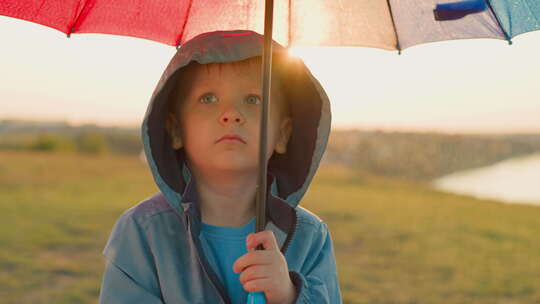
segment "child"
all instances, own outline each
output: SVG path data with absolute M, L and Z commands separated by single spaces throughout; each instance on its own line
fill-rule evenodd
M 103 252 L 107 261 L 100 293 L 100 303 L 224 303 L 245 304 L 248 292 L 264 292 L 268 304 L 301 303 L 342 303 L 331 236 L 326 225 L 319 217 L 298 205 L 316 172 L 327 144 L 331 118 L 328 98 L 321 86 L 301 61 L 287 56 L 286 49 L 274 42 L 270 113 L 268 124 L 268 165 L 266 217 L 265 231 L 255 233 L 255 200 L 257 187 L 260 110 L 261 104 L 261 60 L 263 36 L 251 31 L 217 31 L 200 35 L 185 43 L 173 57 L 164 72 L 151 98 L 142 126 L 142 137 L 147 160 L 160 191 L 124 212 L 115 225 Z M 254 250 L 261 243 L 265 250 Z

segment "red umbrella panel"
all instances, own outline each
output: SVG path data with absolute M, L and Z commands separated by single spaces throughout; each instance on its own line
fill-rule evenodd
M 477 38 L 492 38 L 508 40 L 519 34 L 540 29 L 540 1 L 534 0 L 472 0 L 464 1 L 436 0 L 317 0 L 275 0 L 273 39 L 285 46 L 362 46 L 393 50 L 400 50 L 423 43 L 446 40 Z M 202 32 L 243 29 L 264 33 L 264 1 L 239 0 L 163 0 L 159 1 L 137 0 L 117 0 L 113 1 L 95 0 L 53 0 L 43 1 L 21 0 L 2 0 L 0 4 L 0 15 L 26 20 L 54 28 L 68 35 L 75 33 L 97 33 L 130 36 L 152 40 L 177 47 Z M 484 4 L 485 10 L 479 9 Z

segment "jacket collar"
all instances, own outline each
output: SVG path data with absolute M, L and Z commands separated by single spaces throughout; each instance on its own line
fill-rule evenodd
M 267 186 L 266 209 L 266 216 L 265 227 L 269 228 L 270 225 L 274 225 L 281 230 L 284 234 L 289 235 L 296 224 L 296 213 L 293 207 L 291 206 L 282 199 L 274 195 L 271 190 L 272 186 L 276 184 L 275 176 L 270 173 L 267 173 Z M 196 181 L 193 175 L 188 174 L 187 183 L 182 194 L 182 205 L 190 204 L 190 208 L 186 210 L 189 214 L 193 224 L 192 228 L 195 235 L 199 235 L 201 222 L 200 203 L 200 197 L 196 185 Z M 184 167 L 188 169 L 190 169 L 186 166 Z

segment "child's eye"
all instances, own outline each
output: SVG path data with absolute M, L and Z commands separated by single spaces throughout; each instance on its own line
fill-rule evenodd
M 251 95 L 246 98 L 246 101 L 251 104 L 260 104 L 260 98 L 258 96 L 254 95 Z
M 213 94 L 209 93 L 211 94 L 206 94 L 201 97 L 200 100 L 203 103 L 210 103 L 216 101 L 217 101 L 217 97 Z

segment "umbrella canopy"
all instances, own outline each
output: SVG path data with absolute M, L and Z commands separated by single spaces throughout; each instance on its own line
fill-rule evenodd
M 458 19 L 442 22 L 435 19 L 434 10 L 437 4 L 444 4 L 451 1 L 435 0 L 336 0 L 332 1 L 294 0 L 275 0 L 273 39 L 285 46 L 362 46 L 393 50 L 401 50 L 419 44 L 444 40 L 480 38 L 510 39 L 519 34 L 540 29 L 540 1 L 534 0 L 480 0 L 487 4 L 487 9 Z M 54 28 L 68 35 L 72 33 L 98 33 L 130 36 L 153 40 L 173 46 L 177 46 L 203 32 L 243 29 L 264 33 L 264 1 L 234 0 L 195 1 L 165 0 L 160 1 L 126 0 L 105 1 L 95 0 L 57 0 L 43 1 L 21 0 L 2 0 L 0 4 L 0 14 L 41 24 Z
M 54 0 L 46 1 L 18 0 L 3 0 L 0 4 L 0 14 L 45 25 L 63 32 L 69 36 L 73 33 L 98 33 L 131 36 L 152 40 L 178 47 L 201 33 L 222 30 L 250 30 L 265 34 L 263 57 L 263 98 L 259 163 L 259 176 L 257 196 L 257 232 L 264 229 L 266 187 L 259 187 L 266 184 L 267 165 L 265 159 L 267 126 L 270 84 L 270 70 L 273 39 L 285 46 L 364 46 L 398 51 L 418 44 L 446 40 L 477 38 L 505 39 L 511 43 L 511 38 L 522 33 L 540 29 L 540 0 L 469 0 L 454 2 L 434 0 L 334 0 L 330 1 L 296 0 L 272 0 L 260 1 L 218 0 L 196 1 L 164 0 L 160 1 L 126 0 L 105 1 L 101 0 Z M 251 293 L 248 303 L 265 303 L 261 293 Z

